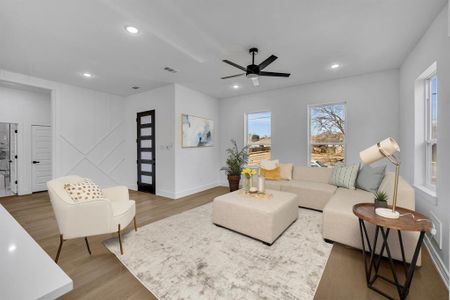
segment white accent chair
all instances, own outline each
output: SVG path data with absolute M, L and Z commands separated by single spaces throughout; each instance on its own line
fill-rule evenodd
M 105 199 L 82 202 L 74 202 L 64 188 L 64 184 L 81 182 L 84 178 L 77 176 L 67 176 L 51 180 L 47 183 L 49 195 L 56 218 L 60 234 L 60 242 L 55 261 L 58 262 L 64 240 L 84 237 L 89 254 L 91 253 L 87 237 L 92 236 L 117 232 L 119 240 L 121 254 L 123 254 L 123 248 L 121 238 L 121 230 L 127 226 L 133 221 L 135 232 L 137 229 L 135 215 L 136 214 L 135 201 L 130 199 L 127 187 L 119 186 L 102 189 Z

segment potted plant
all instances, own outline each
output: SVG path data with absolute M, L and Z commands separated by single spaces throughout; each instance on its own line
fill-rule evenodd
M 230 140 L 233 146 L 226 150 L 228 156 L 226 162 L 226 166 L 220 169 L 226 172 L 229 184 L 230 192 L 232 192 L 239 189 L 239 184 L 242 170 L 243 166 L 247 163 L 248 156 L 247 149 L 247 145 L 241 149 L 239 149 L 235 140 Z
M 384 208 L 388 207 L 387 201 L 388 199 L 388 195 L 383 191 L 379 191 L 374 194 L 374 205 L 375 209 L 378 208 Z

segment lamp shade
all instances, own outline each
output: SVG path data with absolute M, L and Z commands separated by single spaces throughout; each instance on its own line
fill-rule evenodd
M 363 163 L 368 165 L 373 163 L 381 159 L 382 159 L 386 156 L 390 156 L 396 153 L 396 152 L 400 152 L 400 148 L 397 142 L 392 138 L 390 137 L 360 152 L 360 158 Z

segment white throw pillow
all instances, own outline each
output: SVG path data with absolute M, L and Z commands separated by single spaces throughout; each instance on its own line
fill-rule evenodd
M 292 180 L 293 168 L 293 164 L 289 163 L 287 164 L 281 164 L 279 165 L 280 169 L 280 178 L 283 179 L 288 180 Z
M 98 185 L 88 178 L 84 178 L 81 182 L 77 183 L 64 184 L 64 188 L 74 202 L 86 202 L 88 201 L 104 199 L 102 191 Z
M 260 162 L 260 167 L 263 169 L 268 170 L 272 170 L 276 169 L 279 165 L 279 160 L 264 160 Z

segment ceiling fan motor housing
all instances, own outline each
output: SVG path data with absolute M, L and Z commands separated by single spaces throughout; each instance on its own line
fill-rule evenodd
M 259 73 L 260 73 L 260 69 L 258 65 L 252 64 L 247 66 L 246 76 L 247 78 L 251 78 L 258 77 Z

